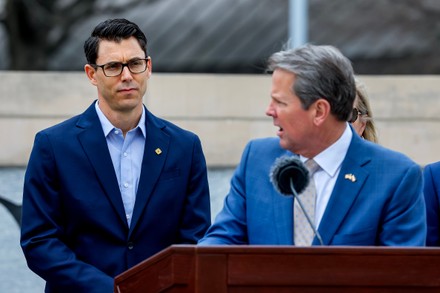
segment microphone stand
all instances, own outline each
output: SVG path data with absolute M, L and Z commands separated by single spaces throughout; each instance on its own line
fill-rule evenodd
M 290 187 L 292 191 L 294 197 L 297 201 L 307 220 L 309 224 L 313 230 L 321 246 L 325 245 L 324 244 L 322 239 L 314 224 L 307 213 L 306 212 L 300 199 L 295 189 L 293 183 L 293 181 L 290 177 Z

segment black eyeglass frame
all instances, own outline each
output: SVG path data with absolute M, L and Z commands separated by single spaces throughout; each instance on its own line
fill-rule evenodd
M 146 71 L 148 67 L 148 61 L 150 60 L 150 56 L 145 58 L 137 58 L 133 59 L 126 63 L 118 62 L 109 62 L 101 65 L 95 64 L 90 64 L 95 68 L 101 68 L 103 72 L 106 77 L 115 77 L 121 75 L 125 67 L 127 67 L 132 74 L 138 74 L 142 73 Z M 111 64 L 121 66 L 120 72 L 118 74 L 112 75 L 108 75 L 105 69 L 106 65 L 107 66 Z M 142 61 L 140 60 L 145 61 L 145 67 L 143 70 L 139 71 L 133 71 L 129 66 L 133 66 L 133 62 Z
M 357 109 L 358 108 L 353 108 L 351 116 L 349 120 L 347 121 L 350 123 L 352 123 L 356 121 L 360 115 L 368 115 L 368 111 L 363 112 Z

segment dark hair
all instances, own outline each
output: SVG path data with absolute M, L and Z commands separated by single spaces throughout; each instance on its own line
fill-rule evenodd
M 283 69 L 296 75 L 296 81 L 292 90 L 299 98 L 304 109 L 308 109 L 316 100 L 322 98 L 328 101 L 331 106 L 331 113 L 337 117 L 340 121 L 347 121 L 351 114 L 354 100 L 356 95 L 354 73 L 351 63 L 339 50 L 332 46 L 318 46 L 308 44 L 292 49 L 275 53 L 268 59 L 268 70 L 273 71 L 277 69 Z
M 139 44 L 145 53 L 146 57 L 148 56 L 147 51 L 147 39 L 145 35 L 141 30 L 136 24 L 125 19 L 109 19 L 100 23 L 96 26 L 92 32 L 90 37 L 85 41 L 84 46 L 84 51 L 88 64 L 95 64 L 97 59 L 98 55 L 99 44 L 101 40 L 106 40 L 110 41 L 119 42 L 130 37 L 134 37 L 138 40 Z

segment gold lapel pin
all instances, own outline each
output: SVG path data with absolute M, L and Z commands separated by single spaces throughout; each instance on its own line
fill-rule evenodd
M 157 155 L 160 155 L 162 152 L 163 151 L 159 148 L 158 147 L 155 151 Z
M 345 174 L 345 177 L 344 178 L 351 181 L 352 182 L 356 182 L 356 178 L 354 174 Z

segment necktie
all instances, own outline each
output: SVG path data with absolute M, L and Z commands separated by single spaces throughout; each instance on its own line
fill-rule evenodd
M 294 242 L 296 246 L 311 246 L 314 236 L 314 232 L 296 199 L 294 201 Z M 315 214 L 316 193 L 316 189 L 315 184 L 313 178 L 313 174 L 319 169 L 319 165 L 311 158 L 304 163 L 309 171 L 310 182 L 306 189 L 302 193 L 298 195 L 304 208 L 309 216 L 312 222 L 314 222 Z

